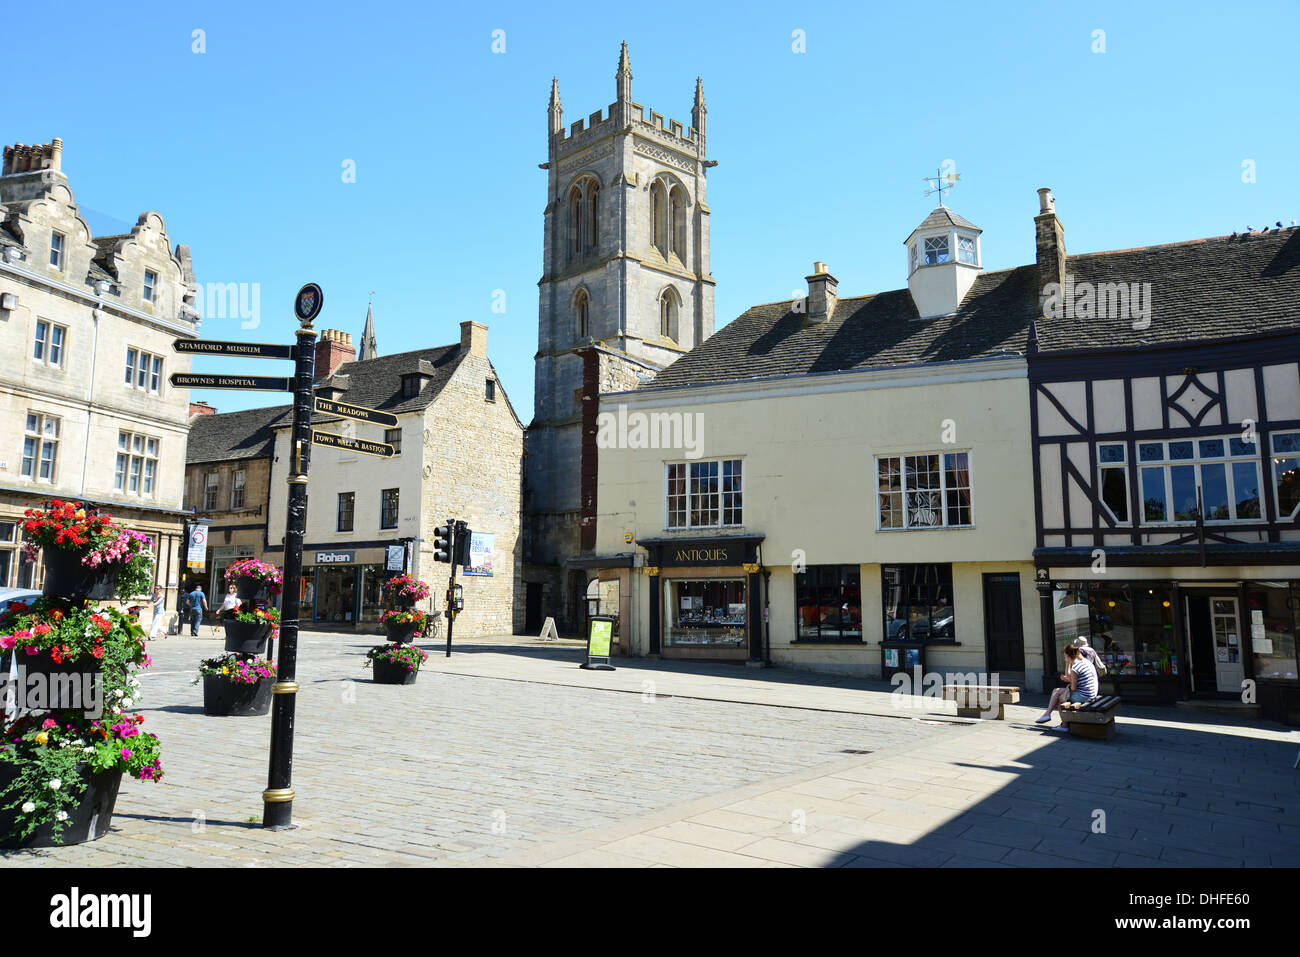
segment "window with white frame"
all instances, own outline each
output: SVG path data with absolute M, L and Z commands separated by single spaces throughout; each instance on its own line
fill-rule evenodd
M 150 303 L 155 302 L 155 296 L 157 284 L 157 274 L 146 269 L 144 273 L 143 291 L 142 295 L 143 301 Z
M 976 245 L 976 241 L 973 237 L 963 236 L 959 236 L 957 241 L 958 261 L 962 263 L 973 265 L 977 265 Z
M 743 461 L 739 459 L 720 460 L 668 463 L 666 467 L 667 490 L 666 503 L 666 527 L 670 529 L 743 526 Z
M 1098 492 L 1103 505 L 1117 523 L 1129 524 L 1129 500 L 1128 473 L 1126 459 L 1126 446 L 1122 443 L 1106 443 L 1098 445 Z
M 209 472 L 204 475 L 203 496 L 203 512 L 212 512 L 216 510 L 219 490 L 219 472 Z M 121 456 L 119 456 L 119 464 L 121 461 Z
M 63 270 L 65 240 L 65 236 L 57 232 L 52 232 L 51 237 L 49 262 L 52 267 Z
M 941 237 L 932 237 L 924 239 L 925 266 L 945 263 L 950 260 L 949 241 L 947 236 Z
M 163 358 L 135 348 L 127 348 L 125 374 L 125 385 L 143 391 L 157 393 L 161 391 Z
M 898 456 L 877 457 L 878 526 L 881 530 L 970 526 L 974 520 L 968 451 Z
M 1300 431 L 1299 432 L 1276 433 L 1271 437 L 1272 449 L 1273 478 L 1279 519 L 1284 521 L 1293 518 L 1300 507 Z
M 1191 523 L 1197 521 L 1199 492 L 1205 522 L 1258 521 L 1261 517 L 1260 481 L 1257 443 L 1236 436 L 1137 443 L 1143 524 Z
M 23 450 L 20 471 L 22 477 L 37 481 L 53 483 L 55 479 L 60 428 L 60 422 L 58 418 L 38 413 L 29 412 L 26 417 Z
M 136 495 L 153 496 L 156 484 L 159 444 L 157 439 L 136 433 L 123 431 L 119 433 L 114 480 L 115 491 Z M 205 497 L 205 511 L 210 510 L 207 506 Z M 214 499 L 211 508 L 216 508 Z
M 230 509 L 235 510 L 245 508 L 246 471 L 241 470 L 235 470 L 232 474 L 232 478 L 230 502 Z
M 61 368 L 67 333 L 66 327 L 39 318 L 35 325 L 35 335 L 32 356 L 35 361 L 51 367 Z

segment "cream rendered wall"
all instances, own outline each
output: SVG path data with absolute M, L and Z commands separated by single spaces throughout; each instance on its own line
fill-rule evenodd
M 880 564 L 953 562 L 959 647 L 933 650 L 929 660 L 942 669 L 984 671 L 982 575 L 987 572 L 1019 572 L 1027 671 L 1041 670 L 1038 603 L 1033 584 L 1034 511 L 1027 379 L 1023 360 L 998 360 L 958 365 L 942 373 L 917 369 L 811 377 L 754 385 L 624 393 L 602 397 L 601 412 L 676 412 L 703 417 L 701 459 L 737 457 L 744 459 L 744 528 L 671 532 L 665 529 L 664 464 L 686 458 L 684 450 L 604 448 L 599 451 L 597 554 L 612 554 L 628 550 L 622 536 L 630 530 L 637 539 L 761 533 L 764 564 L 770 569 L 772 658 L 787 665 L 878 674 L 881 621 Z M 974 524 L 972 528 L 889 531 L 877 530 L 875 456 L 969 450 Z M 794 634 L 794 580 L 791 566 L 800 551 L 806 565 L 859 564 L 862 568 L 865 646 L 790 645 Z M 648 618 L 648 587 L 633 595 L 640 614 Z M 643 653 L 649 644 L 643 629 L 636 630 L 633 653 Z

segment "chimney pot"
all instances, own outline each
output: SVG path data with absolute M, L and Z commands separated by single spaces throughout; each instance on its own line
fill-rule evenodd
M 357 358 L 355 348 L 350 341 L 350 336 L 345 336 L 340 330 L 326 329 L 321 332 L 315 348 L 315 380 L 331 377 L 342 364 L 353 361 Z
M 809 324 L 820 323 L 829 319 L 837 301 L 837 280 L 829 271 L 825 263 L 817 260 L 814 264 L 814 273 L 806 277 L 808 285 L 808 296 L 806 320 Z
M 1040 201 L 1040 214 L 1044 214 L 1054 212 L 1054 203 L 1055 201 L 1050 188 L 1039 188 L 1037 191 Z

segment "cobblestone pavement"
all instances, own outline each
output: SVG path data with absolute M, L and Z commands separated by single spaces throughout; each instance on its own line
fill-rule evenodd
M 1126 709 L 1120 734 L 1111 743 L 1076 741 L 1031 726 L 1029 707 L 1009 708 L 1007 722 L 965 723 L 943 714 L 944 702 L 905 712 L 884 684 L 733 667 L 618 660 L 618 672 L 582 672 L 576 645 L 512 639 L 461 645 L 450 660 L 435 648 L 415 685 L 375 686 L 360 665 L 368 636 L 307 633 L 301 638 L 294 776 L 296 829 L 272 833 L 259 827 L 271 719 L 203 717 L 201 687 L 189 685 L 198 658 L 220 651 L 219 638 L 173 638 L 153 644 L 154 667 L 144 674 L 146 726 L 163 738 L 166 778 L 160 785 L 124 780 L 112 833 L 92 844 L 3 855 L 3 865 L 84 866 L 478 865 L 998 866 L 1053 865 L 1300 865 L 1300 772 L 1292 769 L 1300 734 L 1283 728 L 1159 709 Z

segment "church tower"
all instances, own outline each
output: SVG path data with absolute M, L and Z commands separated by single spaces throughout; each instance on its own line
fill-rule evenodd
M 581 611 L 573 590 L 581 584 L 568 566 L 582 554 L 583 473 L 594 475 L 595 461 L 583 462 L 583 369 L 618 364 L 623 375 L 600 375 L 597 390 L 611 378 L 635 385 L 637 371 L 647 378 L 712 335 L 714 327 L 713 279 L 709 264 L 709 211 L 706 200 L 706 171 L 716 163 L 706 159 L 706 110 L 701 79 L 697 78 L 689 128 L 633 101 L 630 59 L 624 42 L 616 71 L 616 101 L 565 128 L 557 78 L 553 80 L 548 109 L 547 200 L 544 212 L 543 274 L 540 283 L 538 350 L 535 359 L 534 417 L 526 437 L 525 504 L 532 578 L 547 583 L 546 613 L 572 625 Z

